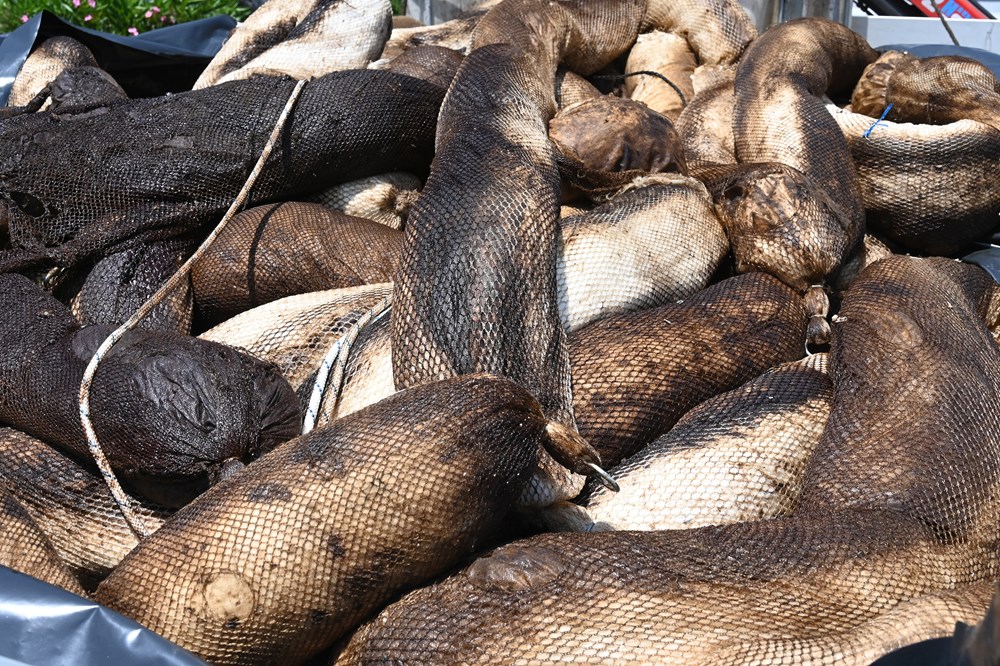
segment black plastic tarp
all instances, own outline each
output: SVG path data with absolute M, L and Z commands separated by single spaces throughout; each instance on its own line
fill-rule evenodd
M 131 620 L 94 602 L 0 565 L 0 666 L 105 666 L 125 664 L 140 666 L 206 666 L 204 662 L 179 647 Z
M 44 10 L 12 32 L 5 35 L 0 43 L 0 107 L 6 104 L 14 78 L 33 49 L 50 37 L 69 36 L 81 42 L 91 50 L 100 66 L 114 78 L 130 97 L 150 97 L 189 90 L 237 23 L 232 17 L 222 15 L 167 27 L 132 36 L 125 36 L 101 32 L 74 25 Z

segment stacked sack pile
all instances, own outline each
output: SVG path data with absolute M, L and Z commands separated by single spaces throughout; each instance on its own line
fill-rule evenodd
M 439 26 L 393 27 L 389 0 L 270 0 L 235 30 L 191 92 L 130 100 L 81 45 L 66 39 L 47 41 L 25 62 L 0 125 L 0 564 L 94 598 L 214 664 L 598 664 L 866 664 L 902 645 L 952 633 L 956 622 L 975 624 L 985 614 L 1000 574 L 1000 288 L 983 268 L 954 260 L 1000 228 L 1000 82 L 974 59 L 880 53 L 840 23 L 800 18 L 759 34 L 737 0 L 501 0 Z

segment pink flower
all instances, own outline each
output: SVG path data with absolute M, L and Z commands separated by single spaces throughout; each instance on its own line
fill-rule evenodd
M 91 8 L 96 7 L 96 0 L 88 0 L 88 3 Z
M 130 27 L 127 31 L 129 34 L 135 36 L 139 34 L 139 31 L 134 27 Z
M 72 0 L 72 3 L 74 7 L 79 7 L 81 3 L 81 0 Z
M 153 6 L 150 10 L 154 13 L 159 13 L 161 10 L 157 6 Z
M 92 15 L 88 14 L 82 19 L 86 22 L 88 22 L 93 19 Z
M 146 18 L 150 18 L 153 16 L 153 12 L 151 11 L 146 11 L 144 15 Z
M 22 22 L 26 22 L 29 20 L 29 16 L 27 15 L 22 15 L 21 20 Z

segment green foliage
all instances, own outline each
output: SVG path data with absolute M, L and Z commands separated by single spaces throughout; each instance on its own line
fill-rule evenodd
M 237 0 L 0 0 L 0 33 L 11 31 L 18 27 L 25 19 L 43 10 L 47 10 L 68 21 L 87 28 L 119 34 L 135 34 L 179 23 L 226 13 L 239 20 L 245 19 L 251 10 L 240 5 Z
M 405 11 L 405 0 L 391 0 L 392 8 L 394 15 L 402 15 Z

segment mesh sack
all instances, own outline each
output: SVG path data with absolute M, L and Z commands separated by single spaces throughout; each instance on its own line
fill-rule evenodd
M 722 281 L 682 301 L 647 310 L 610 317 L 577 330 L 568 336 L 573 372 L 573 399 L 579 431 L 599 452 L 604 463 L 611 466 L 650 443 L 673 426 L 691 408 L 713 396 L 732 389 L 781 362 L 802 358 L 806 317 L 796 293 L 764 273 L 751 273 Z
M 554 277 L 559 186 L 557 165 L 547 129 L 555 109 L 553 89 L 559 63 L 585 76 L 611 63 L 631 46 L 642 23 L 669 26 L 681 31 L 701 26 L 702 36 L 693 47 L 705 60 L 735 59 L 754 31 L 744 11 L 726 2 L 713 13 L 684 3 L 658 3 L 653 13 L 644 2 L 556 3 L 533 0 L 501 2 L 480 20 L 473 34 L 472 47 L 452 83 L 439 117 L 437 151 L 431 174 L 407 224 L 404 254 L 395 288 L 392 321 L 395 382 L 402 387 L 469 372 L 492 371 L 519 382 L 537 396 L 547 413 L 573 427 L 573 406 L 568 356 L 556 304 Z M 524 506 L 543 506 L 574 495 L 583 483 L 543 455 L 536 476 L 524 498 Z
M 601 92 L 585 78 L 561 66 L 557 71 L 555 81 L 555 99 L 559 112 L 575 104 L 584 102 L 601 96 Z
M 191 240 L 175 239 L 125 248 L 98 261 L 89 271 L 81 285 L 66 284 L 57 292 L 56 296 L 65 296 L 67 292 L 76 292 L 68 298 L 71 310 L 82 325 L 98 324 L 121 325 L 166 282 L 183 263 L 193 250 Z M 193 301 L 190 280 L 181 285 L 137 324 L 144 328 L 165 330 L 185 335 L 190 333 L 193 316 Z
M 425 46 L 436 46 L 450 49 L 465 55 L 471 50 L 472 37 L 475 27 L 486 12 L 486 6 L 497 4 L 498 0 L 488 2 L 476 3 L 484 7 L 471 9 L 460 16 L 436 25 L 423 25 L 393 29 L 383 49 L 382 59 L 392 59 L 410 49 Z
M 688 172 L 678 134 L 668 118 L 648 108 L 645 104 L 628 99 L 601 96 L 578 103 L 560 111 L 549 123 L 549 136 L 558 152 L 557 159 L 562 176 L 568 183 L 595 198 L 604 197 L 640 176 L 660 172 Z
M 25 509 L 4 488 L 0 486 L 0 565 L 31 576 L 62 588 L 81 596 L 85 594 L 80 584 L 60 559 L 51 544 Z
M 297 434 L 300 426 L 300 411 L 294 393 L 274 367 L 225 346 L 164 332 L 139 330 L 128 333 L 99 366 L 92 385 L 90 411 L 96 433 L 113 468 L 149 498 L 166 505 L 180 506 L 217 478 L 226 459 L 249 460 Z M 112 328 L 103 325 L 80 329 L 68 309 L 22 276 L 4 275 L 0 277 L 0 303 L 7 315 L 0 321 L 7 348 L 0 370 L 0 420 L 84 458 L 90 456 L 80 421 L 78 397 L 85 366 Z
M 887 119 L 900 122 L 943 124 L 965 120 L 977 121 L 1000 131 L 1000 81 L 990 68 L 977 60 L 961 56 L 939 56 L 920 59 L 890 50 L 869 66 L 855 88 L 851 98 L 851 111 L 869 116 L 879 116 L 884 110 L 888 110 Z M 890 101 L 893 108 L 886 109 Z
M 237 26 L 194 84 L 196 89 L 262 74 L 271 76 L 284 75 L 306 80 L 335 71 L 362 68 L 379 56 L 390 33 L 392 9 L 389 0 L 367 0 L 363 2 L 342 2 L 338 0 L 272 0 L 260 6 L 244 21 Z
M 218 342 L 245 350 L 254 356 L 272 364 L 278 369 L 296 392 L 303 410 L 308 407 L 313 391 L 317 373 L 324 358 L 337 343 L 346 336 L 361 317 L 391 294 L 392 284 L 386 283 L 311 293 L 288 297 L 246 312 L 216 326 L 199 336 L 202 340 Z M 336 386 L 332 388 L 332 404 L 336 404 Z
M 700 66 L 695 72 L 691 80 L 694 88 L 694 95 L 675 122 L 675 127 L 679 135 L 687 163 L 692 167 L 720 164 L 736 164 L 735 141 L 733 134 L 733 114 L 735 101 L 734 82 L 736 70 L 735 66 Z
M 918 252 L 946 255 L 956 252 L 977 239 L 987 240 L 991 231 L 997 228 L 1000 214 L 1000 181 L 992 176 L 1000 166 L 1000 131 L 978 122 L 967 120 L 941 125 L 882 122 L 866 138 L 865 133 L 876 122 L 876 118 L 837 109 L 829 109 L 849 143 L 852 157 L 856 164 L 869 227 L 895 243 Z M 946 187 L 942 186 L 942 173 L 950 174 Z
M 383 317 L 373 321 L 361 330 L 345 368 L 343 385 L 336 401 L 325 400 L 319 418 L 319 423 L 329 422 L 352 413 L 377 402 L 395 393 L 391 351 L 391 326 L 389 317 Z
M 127 557 L 98 590 L 95 598 L 215 664 L 300 663 L 347 632 L 400 592 L 446 572 L 493 534 L 528 478 L 539 447 L 553 440 L 538 404 L 525 390 L 506 380 L 482 375 L 456 378 L 411 389 L 283 445 L 183 509 Z
M 74 67 L 63 71 L 48 85 L 48 94 L 51 104 L 47 109 L 51 112 L 64 113 L 74 109 L 98 107 L 128 98 L 126 93 L 108 73 L 99 67 Z
M 92 590 L 139 542 L 116 505 L 104 481 L 92 466 L 79 463 L 38 439 L 10 428 L 0 428 L 0 485 L 25 508 L 60 558 L 79 579 L 88 590 Z M 133 510 L 140 515 L 145 526 L 155 531 L 169 514 L 165 509 L 132 496 Z
M 304 411 L 315 398 L 318 370 L 326 364 L 332 371 L 320 385 L 319 404 L 315 406 L 315 427 L 321 427 L 396 393 L 393 377 L 389 308 L 384 307 L 383 300 L 393 292 L 390 284 L 382 284 L 293 296 L 254 309 L 224 322 L 204 333 L 199 337 L 241 348 L 276 365 L 296 391 Z
M 395 229 L 403 229 L 410 210 L 418 195 L 421 185 L 420 179 L 411 174 L 396 172 L 366 178 L 337 185 L 312 196 L 310 200 L 346 214 L 371 220 Z
M 21 107 L 27 104 L 66 69 L 84 66 L 97 67 L 98 63 L 90 50 L 72 37 L 59 36 L 45 40 L 28 56 L 14 80 L 7 103 L 11 107 Z
M 698 62 L 683 36 L 665 32 L 653 31 L 639 36 L 629 53 L 626 68 L 625 91 L 630 99 L 644 103 L 653 110 L 668 117 L 672 122 L 676 122 L 682 111 L 695 94 L 692 77 Z
M 209 327 L 257 306 L 291 295 L 390 281 L 394 278 L 402 245 L 402 234 L 381 224 L 335 212 L 319 204 L 292 202 L 255 207 L 235 215 L 212 245 L 194 264 L 191 278 L 200 326 Z
M 455 50 L 439 46 L 426 45 L 410 48 L 388 62 L 381 68 L 397 73 L 421 79 L 445 88 L 451 83 L 464 57 L 462 53 Z
M 569 333 L 596 320 L 626 311 L 640 310 L 689 296 L 706 287 L 728 250 L 729 242 L 712 206 L 712 199 L 701 183 L 691 178 L 674 174 L 653 176 L 635 181 L 631 187 L 595 209 L 560 220 L 561 244 L 557 267 L 557 291 L 561 321 Z
M 956 620 L 981 616 L 989 589 L 1000 574 L 1000 414 L 995 404 L 1000 387 L 1000 353 L 981 319 L 993 286 L 983 271 L 951 261 L 893 257 L 868 266 L 845 295 L 829 359 L 834 392 L 830 420 L 806 469 L 799 505 L 786 517 L 686 530 L 545 534 L 504 546 L 445 580 L 405 596 L 359 630 L 336 661 L 338 666 L 392 659 L 408 663 L 553 663 L 582 662 L 685 664 L 866 664 L 903 643 L 951 634 Z
M 124 242 L 146 243 L 205 231 L 205 226 L 218 220 L 237 195 L 296 83 L 286 79 L 258 77 L 176 95 L 119 102 L 95 114 L 27 114 L 0 121 L 0 207 L 5 208 L 13 249 L 0 254 L 0 270 L 47 271 L 54 265 L 66 270 L 87 259 L 97 260 Z M 307 83 L 284 128 L 282 138 L 254 188 L 249 205 L 315 191 L 335 183 L 393 170 L 425 171 L 433 149 L 434 126 L 444 90 L 425 82 L 386 72 L 364 70 L 331 74 Z
M 799 361 L 780 365 L 736 389 L 711 398 L 686 413 L 667 433 L 609 471 L 622 488 L 617 494 L 598 487 L 589 494 L 583 508 L 568 503 L 545 515 L 548 526 L 577 531 L 684 529 L 773 518 L 790 514 L 797 506 L 806 466 L 822 435 L 832 404 L 832 387 L 827 372 L 827 354 L 817 354 Z
M 1000 394 L 1000 352 L 983 320 L 990 307 L 995 284 L 987 273 L 978 267 L 947 260 L 895 256 L 867 266 L 844 297 L 831 350 L 835 396 L 834 409 L 823 438 L 807 470 L 800 510 L 811 511 L 830 506 L 885 506 L 921 521 L 944 543 L 959 543 L 995 552 L 1000 539 L 996 534 L 996 514 L 1000 509 L 1000 456 L 1000 412 L 996 408 L 996 396 Z
M 95 66 L 75 66 L 63 70 L 24 106 L 0 109 L 0 119 L 11 118 L 21 115 L 42 111 L 57 114 L 96 112 L 101 113 L 97 109 L 120 100 L 127 99 L 127 94 L 107 72 Z

